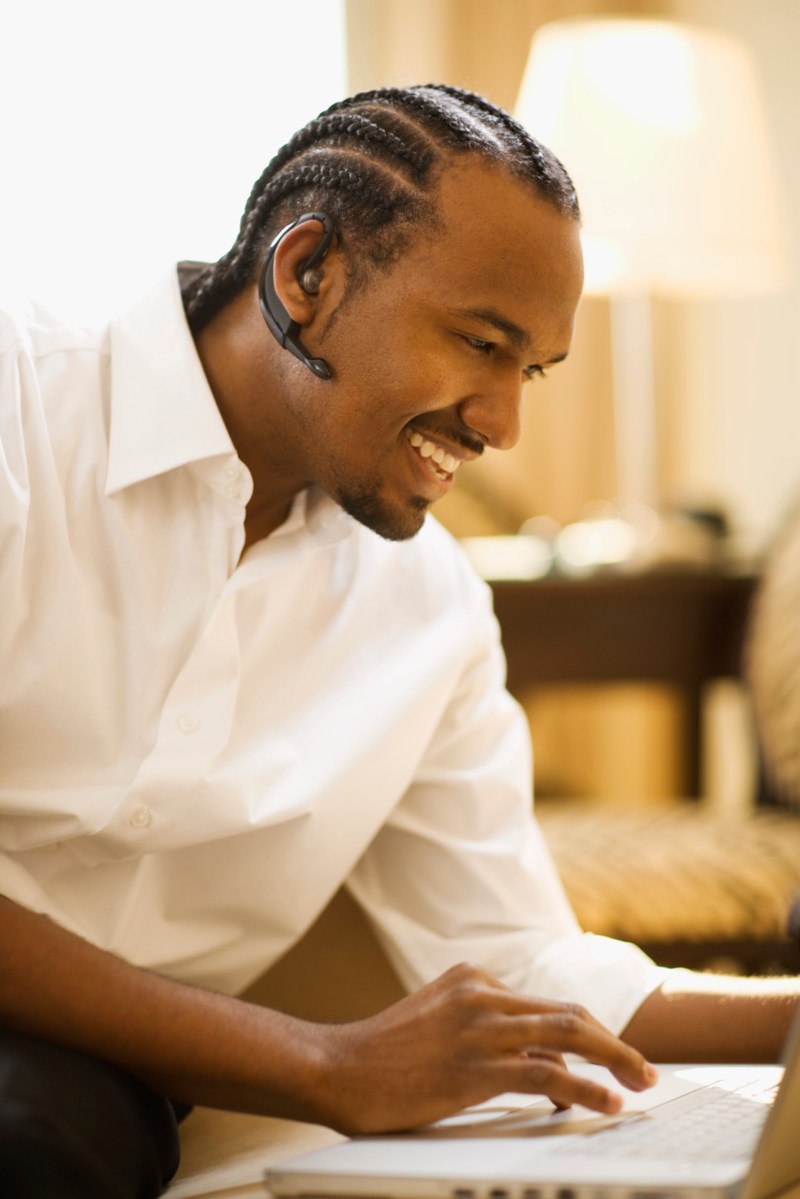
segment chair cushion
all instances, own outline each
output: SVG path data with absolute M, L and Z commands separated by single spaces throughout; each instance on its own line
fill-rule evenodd
M 761 585 L 756 597 L 745 650 L 746 670 L 751 691 L 766 775 L 772 797 L 780 803 L 800 810 L 800 505 L 783 526 L 769 554 Z
M 578 919 L 585 929 L 636 942 L 707 941 L 784 937 L 790 905 L 800 886 L 800 818 L 774 810 L 722 815 L 689 801 L 614 808 L 582 801 L 538 801 L 536 812 Z

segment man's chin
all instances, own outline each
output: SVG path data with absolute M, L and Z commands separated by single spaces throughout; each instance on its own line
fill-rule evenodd
M 350 516 L 383 538 L 392 541 L 400 541 L 409 539 L 417 534 L 422 527 L 430 504 L 424 499 L 415 497 L 405 509 L 401 511 L 386 504 L 380 497 L 372 492 L 355 496 L 337 496 L 337 502 Z

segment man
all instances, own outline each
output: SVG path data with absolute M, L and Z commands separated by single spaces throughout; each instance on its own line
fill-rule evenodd
M 183 298 L 173 277 L 101 336 L 67 330 L 40 313 L 28 331 L 2 326 L 2 589 L 3 831 L 0 978 L 3 1166 L 14 1195 L 156 1195 L 177 1163 L 175 1112 L 191 1102 L 329 1123 L 345 1132 L 410 1127 L 509 1089 L 616 1111 L 620 1097 L 570 1074 L 561 1055 L 572 1051 L 609 1066 L 621 1084 L 640 1090 L 654 1080 L 647 1058 L 776 1055 L 797 996 L 795 983 L 733 986 L 659 971 L 634 948 L 580 934 L 531 817 L 525 724 L 503 688 L 503 665 L 486 590 L 427 512 L 466 460 L 515 443 L 523 383 L 566 357 L 582 281 L 577 202 L 564 168 L 501 111 L 456 88 L 429 87 L 372 92 L 335 106 L 291 139 L 254 186 L 235 247 L 217 264 L 183 271 Z M 344 879 L 375 925 L 411 996 L 372 1019 L 334 1028 L 301 1022 L 233 998 L 302 934 Z

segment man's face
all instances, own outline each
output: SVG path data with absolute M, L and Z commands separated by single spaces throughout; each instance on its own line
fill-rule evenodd
M 313 348 L 331 364 L 335 378 L 314 390 L 314 403 L 300 409 L 297 445 L 285 448 L 297 456 L 296 466 L 307 480 L 318 484 L 349 513 L 384 537 L 404 540 L 420 530 L 427 508 L 450 489 L 459 466 L 489 448 L 509 449 L 518 439 L 523 384 L 566 355 L 582 283 L 582 264 L 577 225 L 527 187 L 481 159 L 467 159 L 444 172 L 438 191 L 439 220 L 434 229 L 416 235 L 397 263 L 372 275 L 349 297 L 328 328 L 322 323 Z

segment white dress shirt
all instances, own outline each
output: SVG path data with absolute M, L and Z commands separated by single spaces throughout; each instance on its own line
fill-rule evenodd
M 412 989 L 464 958 L 481 963 L 511 986 L 531 993 L 583 1002 L 613 1029 L 621 1028 L 662 974 L 638 949 L 579 931 L 532 816 L 527 724 L 504 688 L 504 664 L 487 586 L 477 579 L 454 541 L 429 517 L 419 535 L 403 543 L 383 541 L 314 489 L 299 495 L 284 526 L 243 553 L 245 509 L 253 484 L 224 427 L 186 325 L 174 273 L 129 313 L 99 334 L 65 327 L 35 308 L 26 327 L 0 318 L 0 891 L 133 963 L 232 994 L 253 980 L 305 931 L 344 879 L 371 919 L 404 983 Z

